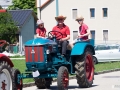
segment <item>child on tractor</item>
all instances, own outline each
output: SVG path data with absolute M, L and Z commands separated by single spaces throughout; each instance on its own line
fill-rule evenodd
M 46 38 L 46 28 L 44 26 L 44 22 L 41 20 L 37 20 L 37 26 L 38 26 L 36 30 L 36 37 L 39 38 Z
M 73 45 L 78 41 L 84 41 L 88 40 L 88 36 L 90 35 L 90 30 L 89 30 L 87 25 L 84 23 L 83 24 L 84 19 L 81 15 L 80 17 L 77 17 L 76 20 L 78 23 L 79 25 L 80 23 L 79 31 L 79 35 L 78 33 L 77 39 L 74 40 L 70 45 L 71 48 L 73 48 Z

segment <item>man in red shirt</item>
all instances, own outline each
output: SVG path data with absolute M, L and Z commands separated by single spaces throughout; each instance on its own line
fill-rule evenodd
M 36 30 L 36 37 L 39 38 L 45 38 L 46 36 L 46 30 L 44 26 L 44 22 L 42 20 L 38 20 L 37 23 L 38 26 Z
M 56 37 L 60 35 L 57 39 L 59 39 L 59 41 L 62 47 L 62 55 L 65 56 L 66 54 L 67 47 L 68 43 L 68 41 L 70 38 L 70 30 L 68 26 L 64 24 L 64 20 L 67 18 L 65 17 L 61 15 L 62 16 L 55 17 L 55 18 L 58 23 L 57 25 L 53 27 L 52 31 L 58 31 L 58 32 L 54 32 L 52 34 L 56 36 Z M 62 34 L 62 35 L 59 34 L 61 33 Z M 60 32 L 60 33 L 58 33 L 59 31 Z M 62 36 L 63 35 L 63 38 Z
M 80 23 L 79 32 L 77 39 L 76 39 L 70 44 L 71 48 L 72 48 L 74 44 L 78 41 L 84 41 L 88 40 L 88 36 L 90 35 L 90 30 L 89 30 L 87 25 L 84 23 L 83 24 L 84 18 L 81 16 L 76 19 L 76 20 L 78 23 L 79 25 Z

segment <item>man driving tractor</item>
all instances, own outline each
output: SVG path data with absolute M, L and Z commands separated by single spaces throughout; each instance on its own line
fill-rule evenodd
M 52 31 L 56 31 L 61 32 L 59 33 L 55 32 L 51 33 L 56 36 L 59 41 L 59 42 L 62 47 L 62 52 L 61 52 L 63 57 L 64 55 L 65 57 L 68 43 L 68 41 L 70 38 L 70 30 L 68 26 L 64 24 L 64 20 L 67 18 L 65 17 L 61 15 L 62 16 L 55 17 L 55 18 L 58 23 L 57 25 L 53 27 Z M 62 35 L 59 34 L 61 33 Z

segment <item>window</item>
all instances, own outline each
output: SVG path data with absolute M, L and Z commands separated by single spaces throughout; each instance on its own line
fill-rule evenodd
M 103 30 L 103 39 L 104 41 L 108 41 L 108 30 Z
M 108 17 L 108 8 L 103 8 L 103 17 Z
M 76 19 L 77 15 L 77 9 L 72 9 L 72 18 L 75 19 Z
M 90 33 L 91 31 L 91 38 L 94 39 L 95 39 L 95 30 L 91 30 Z
M 90 17 L 95 17 L 95 10 L 96 9 L 92 8 L 90 10 Z
M 99 45 L 95 47 L 95 50 L 109 50 L 111 48 L 109 46 L 103 45 Z
M 78 35 L 78 31 L 73 31 L 73 40 L 75 40 L 76 39 Z

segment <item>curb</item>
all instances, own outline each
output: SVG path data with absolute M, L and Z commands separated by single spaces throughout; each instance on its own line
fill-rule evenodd
M 95 73 L 97 72 L 95 72 L 94 75 L 96 75 L 108 73 L 118 71 L 120 71 L 119 67 L 118 69 L 114 69 L 103 71 Z
M 108 70 L 99 72 L 95 72 L 94 75 L 98 75 L 108 73 L 118 71 L 120 71 L 120 69 L 110 69 L 112 70 Z M 35 86 L 35 83 L 33 82 L 29 83 L 26 84 L 26 83 L 23 84 L 23 88 L 33 86 Z M 70 77 L 68 78 L 70 79 L 76 79 L 76 76 L 72 76 Z M 54 79 L 53 82 L 56 82 L 57 80 L 58 79 Z

